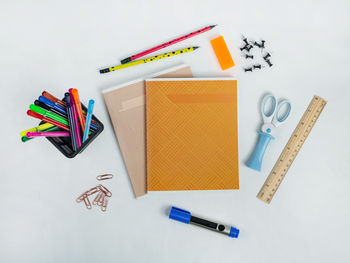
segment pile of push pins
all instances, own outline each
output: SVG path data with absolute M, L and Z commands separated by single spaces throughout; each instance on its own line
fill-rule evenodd
M 112 194 L 106 187 L 101 184 L 98 185 L 86 191 L 79 196 L 76 200 L 79 203 L 83 201 L 87 209 L 91 209 L 93 204 L 94 205 L 96 205 L 100 206 L 102 211 L 105 212 L 107 209 L 108 201 Z M 101 181 L 103 180 L 112 179 L 114 175 L 110 174 L 103 174 L 105 175 L 101 175 L 97 176 L 97 180 Z M 94 195 L 95 193 L 96 195 L 93 201 L 92 200 L 92 206 L 89 197 L 89 196 Z
M 248 67 L 243 68 L 244 72 L 253 72 L 253 70 L 261 69 L 266 67 L 259 63 L 253 63 L 256 62 L 257 57 L 261 57 L 268 67 L 272 67 L 273 65 L 271 61 L 271 54 L 265 51 L 265 40 L 261 40 L 260 44 L 257 41 L 253 40 L 249 40 L 245 37 L 243 37 L 243 45 L 240 49 L 242 53 L 246 60 L 251 60 L 252 64 Z M 261 51 L 259 56 L 251 53 L 251 50 L 255 48 L 255 47 L 259 49 Z

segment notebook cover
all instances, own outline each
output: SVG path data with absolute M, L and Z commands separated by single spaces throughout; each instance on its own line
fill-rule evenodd
M 145 114 L 145 84 L 144 79 L 138 79 L 133 81 L 104 90 L 103 93 L 104 98 L 122 154 L 132 185 L 136 197 L 147 194 L 146 179 L 146 153 Z M 179 77 L 192 77 L 191 68 L 187 65 L 180 65 L 147 77 L 170 77 L 174 78 Z
M 239 189 L 237 118 L 237 81 L 232 79 L 192 79 L 146 79 L 146 117 L 147 139 L 147 185 L 149 191 L 182 190 L 202 190 Z

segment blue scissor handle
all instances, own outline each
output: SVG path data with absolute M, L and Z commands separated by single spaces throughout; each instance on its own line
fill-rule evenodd
M 268 145 L 269 145 L 270 141 L 274 139 L 274 137 L 269 134 L 259 131 L 259 137 L 258 142 L 253 153 L 250 158 L 246 164 L 249 168 L 259 171 L 261 170 L 261 166 L 264 154 L 266 150 Z

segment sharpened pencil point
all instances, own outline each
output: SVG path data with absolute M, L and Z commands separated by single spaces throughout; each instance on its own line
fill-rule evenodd
M 193 49 L 194 50 L 199 48 L 199 46 L 194 46 Z
M 217 26 L 217 24 L 213 25 L 210 26 L 211 29 Z

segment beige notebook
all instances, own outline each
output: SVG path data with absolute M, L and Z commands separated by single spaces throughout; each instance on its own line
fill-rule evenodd
M 144 79 L 139 79 L 103 90 L 104 99 L 113 125 L 130 179 L 133 187 L 134 193 L 136 197 L 147 194 L 146 147 L 145 108 L 145 83 Z M 184 78 L 193 76 L 189 65 L 180 65 L 145 78 Z

